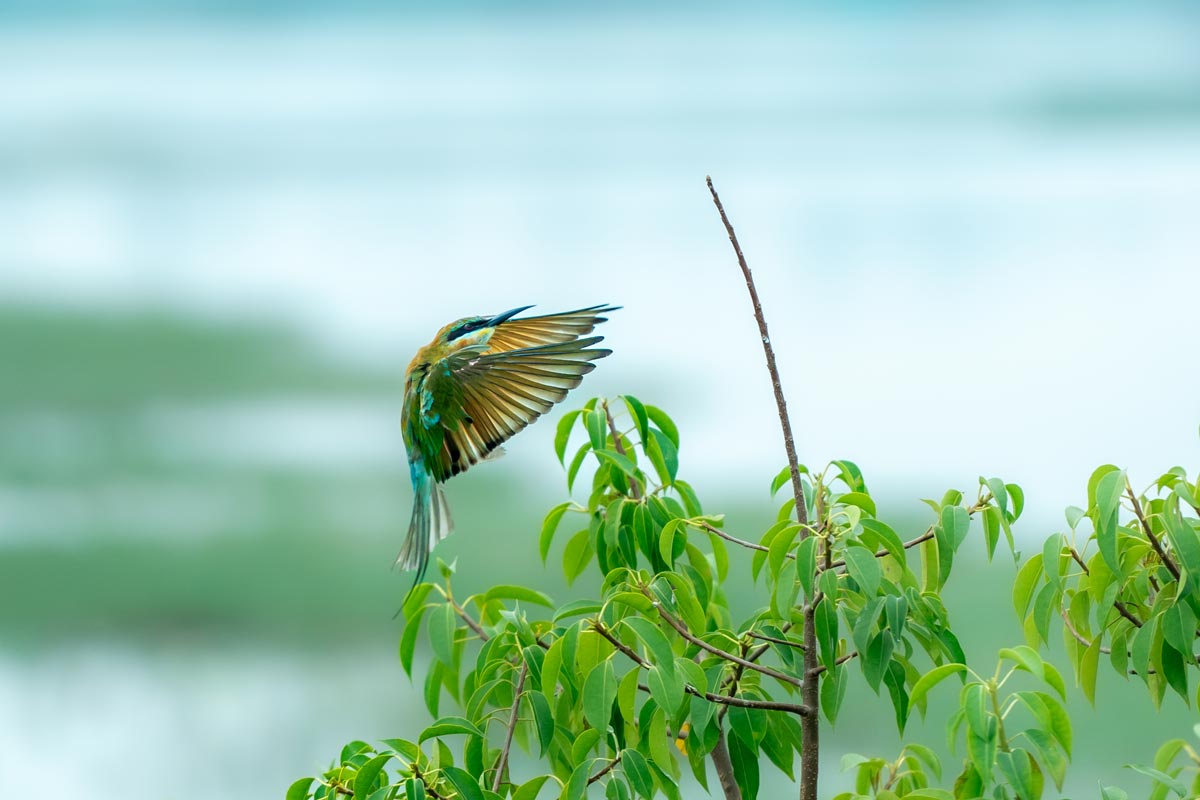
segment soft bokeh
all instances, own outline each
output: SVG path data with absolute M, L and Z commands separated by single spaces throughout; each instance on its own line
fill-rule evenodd
M 568 402 L 626 391 L 669 409 L 683 429 L 682 469 L 711 507 L 749 535 L 773 513 L 765 485 L 784 460 L 770 390 L 740 275 L 703 183 L 713 175 L 757 274 L 806 461 L 856 459 L 894 520 L 921 527 L 919 498 L 996 473 L 1027 488 L 1026 547 L 1062 525 L 1061 507 L 1082 500 L 1091 468 L 1111 460 L 1146 482 L 1174 463 L 1197 463 L 1196 297 L 1200 296 L 1200 17 L 1185 4 L 824 5 L 803 12 L 781 5 L 558 8 L 542 3 L 399 7 L 383 3 L 12 3 L 0 8 L 0 793 L 44 797 L 278 797 L 291 779 L 321 770 L 346 740 L 413 733 L 425 710 L 394 655 L 406 577 L 388 570 L 407 523 L 409 492 L 397 419 L 402 370 L 414 348 L 448 320 L 534 302 L 545 311 L 612 301 L 624 306 L 602 330 L 615 352 Z M 553 417 L 515 438 L 504 461 L 476 469 L 449 488 L 460 530 L 440 551 L 458 562 L 464 592 L 495 582 L 562 582 L 536 560 L 535 526 L 566 490 L 551 448 Z M 1074 704 L 1079 739 L 1068 791 L 1093 797 L 1098 777 L 1138 792 L 1146 783 L 1119 765 L 1150 760 L 1159 741 L 1190 734 L 1191 715 L 1173 700 L 1156 716 L 1140 689 L 1109 677 L 1099 712 Z M 1007 600 L 1013 565 L 973 565 L 950 590 L 971 656 L 984 664 L 1021 636 Z M 847 749 L 892 754 L 891 710 L 856 684 L 857 701 L 826 741 L 826 787 L 839 786 L 838 756 Z M 934 721 L 909 732 L 936 745 L 942 728 Z M 1135 744 L 1103 741 L 1115 725 Z

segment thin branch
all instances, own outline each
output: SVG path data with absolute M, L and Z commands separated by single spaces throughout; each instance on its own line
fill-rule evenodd
M 686 682 L 684 688 L 686 693 L 696 697 L 700 697 L 719 704 L 766 710 L 778 710 L 796 714 L 803 717 L 810 714 L 810 708 L 804 705 L 772 701 L 761 701 L 721 695 L 700 690 Z M 636 652 L 614 637 L 610 631 L 598 621 L 594 621 L 594 630 L 610 642 L 616 648 L 640 667 L 648 669 L 654 666 Z M 649 694 L 649 687 L 638 683 L 638 689 Z
M 458 616 L 463 619 L 466 624 L 482 641 L 486 642 L 490 638 L 479 624 L 466 612 L 464 608 L 457 603 L 448 593 L 447 599 Z
M 515 728 L 518 720 L 519 702 L 523 691 L 528 669 L 527 663 L 523 660 L 517 683 L 514 690 L 514 697 L 510 712 L 510 717 L 506 732 L 504 743 L 497 763 L 496 772 L 493 779 L 492 792 L 498 794 L 508 759 Z
M 732 226 L 710 177 L 706 177 L 707 186 L 729 237 L 747 286 L 758 326 L 775 398 L 788 461 L 797 519 L 803 527 L 801 539 L 811 535 L 797 456 L 786 403 L 765 318 L 751 272 Z M 819 746 L 820 726 L 817 714 L 813 713 L 801 718 L 802 746 L 800 756 L 800 800 L 818 800 L 820 755 Z M 804 609 L 804 637 L 805 649 L 803 659 L 806 672 L 817 667 L 817 649 L 815 617 L 816 599 L 809 597 Z M 815 710 L 819 703 L 819 679 L 806 681 L 802 690 L 804 708 Z
M 913 539 L 903 543 L 903 549 L 907 550 L 917 546 L 922 543 L 931 539 L 935 538 L 934 526 L 931 526 L 925 533 Z M 845 560 L 830 561 L 826 566 L 818 568 L 818 573 L 839 567 L 845 566 Z M 877 558 L 883 558 L 889 555 L 888 549 L 882 549 L 873 554 Z
M 835 659 L 835 666 L 843 664 L 859 656 L 859 654 L 856 650 Z M 819 664 L 810 675 L 817 676 L 828 670 L 824 664 Z
M 591 785 L 601 779 L 615 768 L 621 762 L 621 753 L 618 753 L 614 758 L 609 761 L 606 765 L 595 774 L 589 777 L 587 781 L 587 785 Z
M 1178 567 L 1164 550 L 1159 539 L 1155 536 L 1127 477 L 1126 479 L 1127 495 L 1132 504 L 1133 510 L 1153 548 L 1160 558 L 1167 569 L 1178 583 L 1180 579 L 1180 572 Z
M 798 642 L 771 636 L 751 630 L 746 633 L 752 638 L 788 646 L 801 650 L 805 649 L 804 645 Z
M 1060 615 L 1067 629 L 1079 643 L 1089 648 L 1094 644 L 1094 640 L 1089 640 L 1080 633 L 1070 620 L 1066 612 L 1060 609 Z M 1111 654 L 1111 648 L 1100 646 L 1098 651 L 1105 654 Z
M 789 465 L 798 521 L 807 527 L 807 511 L 804 499 L 793 435 L 786 403 L 766 322 L 750 269 L 744 256 L 733 227 L 726 213 L 710 176 L 706 178 L 706 182 L 732 245 L 745 280 L 752 304 L 755 318 L 757 322 L 775 397 Z
M 1114 599 L 1114 606 L 1119 613 L 1136 627 L 1140 628 L 1143 624 L 1128 608 L 1123 602 L 1118 599 Z M 1082 569 L 1085 575 L 1090 575 L 1090 569 L 1077 550 L 1073 547 L 1069 547 L 1069 552 L 1073 559 Z
M 761 665 L 714 646 L 696 636 L 680 621 L 671 614 L 656 601 L 655 605 L 661 617 L 687 641 L 712 654 L 743 667 L 757 671 L 798 688 L 803 687 L 803 681 L 769 667 Z
M 611 431 L 614 442 L 614 447 L 617 453 L 621 455 L 626 455 L 626 451 L 621 441 L 621 437 L 616 426 L 615 421 L 607 402 L 604 402 L 603 406 L 609 427 Z M 642 495 L 642 490 L 635 478 L 631 478 L 631 497 L 636 500 L 641 499 Z
M 688 522 L 697 526 L 725 540 L 748 549 L 764 552 L 768 552 L 769 548 L 734 536 L 701 520 L 697 520 Z M 795 559 L 795 555 L 791 552 L 787 552 L 785 557 Z

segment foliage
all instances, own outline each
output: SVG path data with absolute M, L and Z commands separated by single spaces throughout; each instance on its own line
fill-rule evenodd
M 554 443 L 571 488 L 589 463 L 592 470 L 587 503 L 564 502 L 548 512 L 539 539 L 540 555 L 547 560 L 561 528 L 567 530 L 560 563 L 569 582 L 593 575 L 594 596 L 558 606 L 538 590 L 502 585 L 459 602 L 452 592 L 453 568 L 441 563 L 442 583 L 418 586 L 403 609 L 407 623 L 400 646 L 401 664 L 410 672 L 422 629 L 435 659 L 424 679 L 425 702 L 437 721 L 414 740 L 389 740 L 376 749 L 359 742 L 348 745 L 337 765 L 317 780 L 295 784 L 289 797 L 433 798 L 583 798 L 590 787 L 610 798 L 675 796 L 684 765 L 704 787 L 723 747 L 742 797 L 756 797 L 763 760 L 794 778 L 796 756 L 803 748 L 799 718 L 813 713 L 835 721 L 855 671 L 890 702 L 896 726 L 903 731 L 912 707 L 924 712 L 927 690 L 949 675 L 972 677 L 963 684 L 964 710 L 955 716 L 968 752 L 958 786 L 1022 785 L 1030 771 L 1060 779 L 1071 736 L 1057 698 L 1064 691 L 1057 672 L 1027 646 L 1001 652 L 1008 673 L 985 680 L 969 670 L 940 595 L 974 520 L 979 518 L 989 556 L 1002 536 L 1011 548 L 1011 527 L 1024 505 L 1019 486 L 982 478 L 972 500 L 954 489 L 932 502 L 930 527 L 907 541 L 876 516 L 876 504 L 859 469 L 851 461 L 833 461 L 817 472 L 801 467 L 808 526 L 793 521 L 794 499 L 782 502 L 775 523 L 753 542 L 724 531 L 722 516 L 705 513 L 693 488 L 679 477 L 679 431 L 666 412 L 626 395 L 615 402 L 594 400 L 562 417 Z M 895 765 L 868 758 L 856 764 L 861 788 L 909 798 L 953 796 L 929 790 L 927 776 L 940 777 L 942 767 L 929 749 L 911 744 Z M 745 619 L 733 619 L 726 597 L 731 543 L 754 551 L 749 567 L 757 587 L 759 607 Z M 1032 750 L 1006 747 L 1002 717 L 1018 705 L 1028 710 Z M 806 675 L 803 658 L 803 598 L 811 598 L 818 652 L 817 667 Z M 542 773 L 518 779 L 508 767 L 511 741 L 538 758 Z M 1018 669 L 1052 688 L 997 694 Z M 797 701 L 804 680 L 820 681 L 819 709 Z M 787 468 L 772 482 L 774 492 L 789 480 Z M 439 717 L 447 698 L 457 706 L 453 714 Z

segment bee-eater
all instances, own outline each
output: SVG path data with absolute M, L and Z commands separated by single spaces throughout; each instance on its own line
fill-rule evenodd
M 470 316 L 444 326 L 430 343 L 419 350 L 407 368 L 403 411 L 403 434 L 414 492 L 414 504 L 409 530 L 396 562 L 401 569 L 416 569 L 415 586 L 422 581 L 432 548 L 454 530 L 441 483 L 497 452 L 500 445 L 558 403 L 596 366 L 591 362 L 609 355 L 611 350 L 593 347 L 604 337 L 587 335 L 616 307 L 599 305 L 571 311 L 519 319 L 513 317 L 532 306 L 519 307 L 495 316 Z

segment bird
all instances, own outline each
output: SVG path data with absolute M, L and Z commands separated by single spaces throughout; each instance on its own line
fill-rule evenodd
M 401 423 L 414 496 L 410 527 L 394 566 L 404 570 L 416 570 L 413 589 L 422 583 L 432 548 L 453 532 L 453 524 L 442 484 L 481 461 L 503 454 L 502 444 L 560 402 L 611 350 L 597 347 L 604 337 L 589 334 L 608 318 L 603 315 L 621 307 L 603 304 L 552 314 L 515 318 L 534 306 L 520 306 L 497 315 L 464 317 L 441 328 L 430 343 L 419 349 L 406 370 Z

